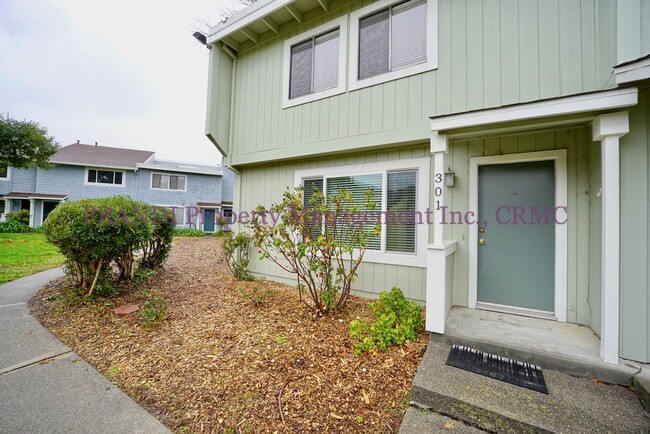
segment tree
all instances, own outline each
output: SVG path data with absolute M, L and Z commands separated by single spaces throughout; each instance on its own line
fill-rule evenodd
M 54 137 L 48 135 L 47 129 L 36 122 L 32 121 L 19 121 L 6 116 L 0 115 L 0 168 L 7 166 L 18 168 L 27 168 L 32 167 L 47 168 L 51 167 L 49 160 L 51 156 L 57 152 L 59 145 L 55 141 Z

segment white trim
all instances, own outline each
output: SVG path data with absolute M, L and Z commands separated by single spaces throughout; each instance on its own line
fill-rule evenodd
M 142 164 L 138 164 L 137 167 L 139 169 L 145 169 L 155 171 L 166 171 L 179 173 L 186 174 L 196 174 L 216 176 L 223 176 L 223 172 L 220 167 L 214 167 L 219 171 L 210 171 L 206 169 L 187 167 L 167 167 L 163 166 Z
M 29 227 L 34 227 L 35 213 L 35 199 L 31 198 L 28 200 L 30 201 L 29 216 Z
M 201 230 L 204 232 L 209 233 L 213 233 L 217 231 L 217 225 L 216 220 L 219 215 L 220 215 L 219 208 L 217 207 L 200 207 L 201 211 L 201 218 L 200 225 L 202 226 Z M 211 210 L 215 212 L 214 216 L 213 229 L 214 230 L 210 231 L 205 230 L 205 221 L 206 223 L 205 215 L 205 211 L 207 210 Z M 198 224 L 197 227 L 198 229 Z
M 443 334 L 445 330 L 447 318 L 453 303 L 453 283 L 455 268 L 448 276 L 447 269 L 447 262 L 456 258 L 449 259 L 449 257 L 457 251 L 457 241 L 449 241 L 440 245 L 429 245 L 427 251 L 426 290 L 426 320 L 425 329 L 430 332 Z
M 116 170 L 112 168 L 96 167 L 90 166 L 86 166 L 84 173 L 84 185 L 88 186 L 111 187 L 124 188 L 126 183 L 126 170 Z M 88 182 L 88 176 L 89 170 L 93 170 L 97 171 L 101 170 L 103 171 L 122 172 L 122 184 L 117 184 L 114 183 L 110 184 L 106 183 Z
M 71 162 L 59 161 L 50 160 L 50 163 L 58 165 L 81 166 L 79 167 L 91 168 L 95 169 L 96 168 L 102 169 L 128 171 L 136 171 L 138 167 L 133 167 L 106 165 L 91 165 L 88 163 L 75 163 Z
M 407 67 L 376 76 L 361 80 L 358 78 L 359 36 L 359 23 L 360 19 L 375 12 L 389 7 L 400 2 L 393 0 L 381 0 L 368 6 L 355 11 L 350 14 L 350 53 L 349 86 L 350 91 L 390 81 L 409 76 L 423 73 L 438 68 L 438 0 L 427 0 L 427 13 L 426 30 L 427 34 L 426 38 L 427 44 L 426 48 L 427 58 L 426 62 Z
M 505 164 L 536 161 L 553 160 L 555 164 L 555 203 L 556 207 L 562 206 L 566 207 L 568 203 L 566 150 L 553 150 L 547 151 L 470 158 L 469 194 L 469 209 L 478 211 L 478 167 L 482 165 Z M 554 314 L 558 321 L 566 322 L 567 275 L 568 271 L 568 229 L 567 224 L 555 224 L 555 249 Z M 478 225 L 474 224 L 469 226 L 469 308 L 477 308 L 478 264 Z
M 218 41 L 255 22 L 260 19 L 264 18 L 276 11 L 284 8 L 288 5 L 292 4 L 295 0 L 263 0 L 247 7 L 225 21 L 209 29 L 209 35 L 207 39 L 208 44 Z
M 435 132 L 458 128 L 464 128 L 515 121 L 519 121 L 560 115 L 564 115 L 633 106 L 638 103 L 638 88 L 628 88 L 571 96 L 549 100 L 503 107 L 434 118 L 431 122 L 431 130 Z
M 182 224 L 178 223 L 174 226 L 185 226 L 186 222 L 187 207 L 184 205 L 169 205 L 157 204 L 153 204 L 154 207 L 163 208 L 168 208 L 172 210 L 173 213 L 176 209 L 182 209 L 183 211 L 182 216 L 183 214 L 183 222 Z
M 416 253 L 406 253 L 386 252 L 382 230 L 382 250 L 366 250 L 364 257 L 364 262 L 389 264 L 425 268 L 427 264 L 427 251 L 428 231 L 427 218 L 425 213 L 429 206 L 429 185 L 430 157 L 425 157 L 418 158 L 402 159 L 371 163 L 299 170 L 294 171 L 294 186 L 301 186 L 304 179 L 319 177 L 329 177 L 374 174 L 383 174 L 383 190 L 386 191 L 386 173 L 390 171 L 417 170 L 416 187 L 416 211 L 422 212 L 423 224 L 416 224 Z
M 0 177 L 0 181 L 10 181 L 11 179 L 11 172 L 12 168 L 9 166 L 7 168 L 7 176 L 5 177 Z
M 187 175 L 183 174 L 174 173 L 174 174 L 151 172 L 150 175 L 150 189 L 153 190 L 161 191 L 182 192 L 186 192 L 188 185 L 188 179 Z M 169 188 L 169 184 L 171 180 L 169 178 L 168 184 L 168 188 L 153 188 L 153 178 L 154 174 L 170 176 L 181 176 L 185 178 L 184 189 L 173 189 Z
M 337 19 L 333 20 L 285 41 L 283 45 L 282 92 L 282 107 L 283 109 L 344 93 L 346 89 L 347 47 L 347 41 L 348 17 L 346 15 Z M 338 73 L 338 85 L 334 88 L 306 95 L 292 99 L 289 98 L 290 82 L 291 47 L 296 44 L 307 41 L 309 39 L 339 28 L 339 50 Z
M 592 127 L 593 140 L 601 142 L 601 185 L 602 189 L 601 210 L 601 339 L 600 357 L 605 363 L 618 364 L 619 358 L 620 298 L 620 137 L 629 132 L 629 120 L 627 111 L 601 115 L 593 122 Z
M 650 58 L 646 58 L 635 62 L 633 62 L 620 66 L 614 68 L 614 72 L 617 86 L 618 85 L 624 84 L 636 81 L 645 80 L 650 78 Z

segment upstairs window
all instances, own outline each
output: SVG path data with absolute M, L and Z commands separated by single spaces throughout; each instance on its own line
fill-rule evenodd
M 151 189 L 175 190 L 186 191 L 186 176 L 182 175 L 172 175 L 168 174 L 152 173 Z
M 351 35 L 352 59 L 350 75 L 350 88 L 355 89 L 428 71 L 437 67 L 437 0 L 410 0 L 402 2 L 383 0 L 352 13 Z
M 88 169 L 87 172 L 86 184 L 98 184 L 107 185 L 124 186 L 124 172 L 120 171 L 101 169 Z
M 345 88 L 346 39 L 347 35 L 346 26 L 347 21 L 345 17 L 335 20 L 289 40 L 285 42 L 285 71 L 283 95 L 283 108 L 289 107 L 344 92 Z
M 336 29 L 323 35 L 312 38 L 291 48 L 290 99 L 334 88 L 338 85 L 338 50 L 340 35 L 340 30 Z

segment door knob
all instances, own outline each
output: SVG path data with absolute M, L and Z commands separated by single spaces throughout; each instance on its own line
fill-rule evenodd
M 479 245 L 483 246 L 484 245 L 486 244 L 485 239 L 481 238 L 480 240 L 479 238 Z

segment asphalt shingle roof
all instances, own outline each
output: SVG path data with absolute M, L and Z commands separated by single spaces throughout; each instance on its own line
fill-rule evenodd
M 80 144 L 76 143 L 60 148 L 57 152 L 50 160 L 53 163 L 103 166 L 129 168 L 137 169 L 137 164 L 142 164 L 155 154 L 151 151 L 136 150 L 121 148 Z

